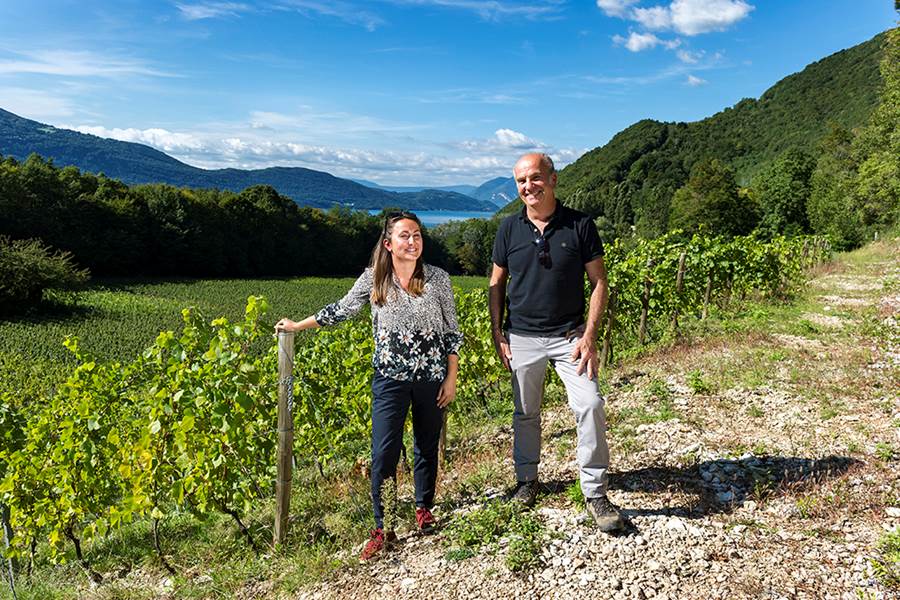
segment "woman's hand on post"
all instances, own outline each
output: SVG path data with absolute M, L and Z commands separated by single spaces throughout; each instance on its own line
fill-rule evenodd
M 276 333 L 281 332 L 294 332 L 299 330 L 298 323 L 287 318 L 283 318 L 275 324 L 275 329 Z
M 437 397 L 437 404 L 439 408 L 446 408 L 454 399 L 456 395 L 456 376 L 448 376 L 440 386 Z

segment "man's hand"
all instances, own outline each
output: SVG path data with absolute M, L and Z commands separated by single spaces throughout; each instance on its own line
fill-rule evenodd
M 511 371 L 510 362 L 512 356 L 508 340 L 505 337 L 500 331 L 495 330 L 493 333 L 493 340 L 496 351 L 506 369 Z
M 593 379 L 598 371 L 598 363 L 596 346 L 592 336 L 584 335 L 579 338 L 571 355 L 573 361 L 578 360 L 577 374 L 580 375 L 585 371 L 589 379 Z

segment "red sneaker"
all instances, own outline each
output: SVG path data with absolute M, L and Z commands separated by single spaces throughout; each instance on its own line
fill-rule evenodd
M 430 534 L 434 532 L 436 523 L 434 516 L 428 508 L 420 507 L 416 509 L 416 522 L 421 533 L 426 534 Z
M 392 531 L 384 532 L 381 528 L 377 528 L 370 531 L 370 538 L 366 544 L 360 556 L 360 560 L 365 561 L 371 559 L 383 551 L 389 549 L 396 540 L 396 534 Z

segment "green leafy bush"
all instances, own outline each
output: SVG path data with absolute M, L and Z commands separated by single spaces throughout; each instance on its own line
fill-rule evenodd
M 518 503 L 495 500 L 481 508 L 453 519 L 447 529 L 446 537 L 454 547 L 446 553 L 448 560 L 462 560 L 474 555 L 476 550 L 487 546 L 493 553 L 506 541 L 505 564 L 513 572 L 521 571 L 538 563 L 544 528 L 540 521 L 531 513 L 523 511 Z
M 0 236 L 0 314 L 20 312 L 40 302 L 44 289 L 74 289 L 86 283 L 89 278 L 88 270 L 76 268 L 69 253 L 54 251 L 37 239 L 21 240 L 12 240 L 5 236 Z

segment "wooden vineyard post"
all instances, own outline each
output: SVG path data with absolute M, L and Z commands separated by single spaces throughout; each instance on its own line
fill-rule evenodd
M 639 327 L 639 342 L 642 346 L 644 344 L 647 330 L 647 324 L 649 308 L 649 303 L 652 283 L 650 277 L 649 270 L 653 265 L 653 260 L 648 258 L 646 265 L 648 272 L 644 284 L 644 290 L 642 298 L 642 308 Z
M 612 361 L 612 333 L 614 326 L 615 313 L 617 290 L 616 288 L 611 288 L 606 314 L 606 326 L 604 330 L 604 340 L 600 360 L 600 366 L 603 368 Z
M 294 333 L 282 331 L 278 333 L 278 374 L 279 380 L 277 422 L 278 439 L 276 495 L 276 513 L 273 544 L 277 546 L 282 544 L 286 537 L 289 516 L 292 475 L 293 417 L 292 419 L 293 387 Z
M 686 253 L 682 252 L 680 255 L 676 281 L 676 302 L 680 302 L 683 289 L 683 285 L 686 261 Z M 673 313 L 672 325 L 677 332 L 678 326 L 679 306 L 677 303 Z
M 707 278 L 707 283 L 705 292 L 702 312 L 701 319 L 706 319 L 708 315 L 708 311 L 709 305 L 711 298 L 712 289 L 713 285 L 713 277 L 710 273 Z
M 8 550 L 12 535 L 12 530 L 9 521 L 9 509 L 4 505 L 0 505 L 0 521 L 2 521 L 2 532 L 4 544 L 4 548 Z M 13 599 L 16 600 L 17 596 L 15 586 L 15 572 L 17 569 L 13 559 L 8 559 L 7 563 L 9 583 L 10 588 Z

